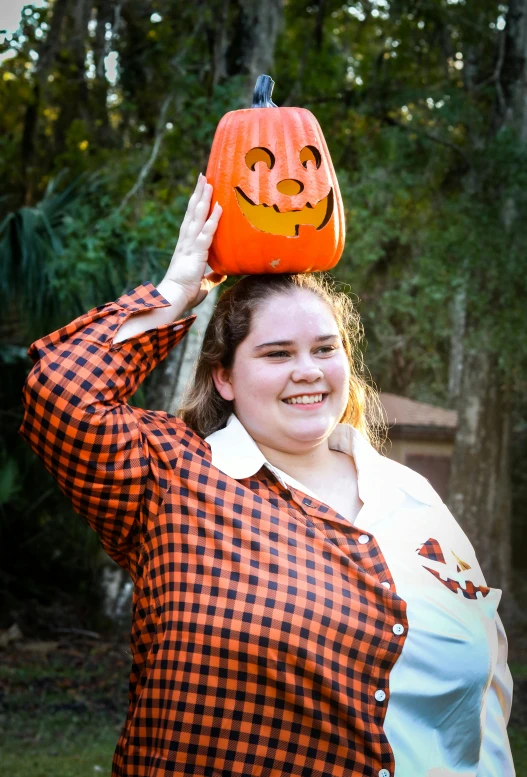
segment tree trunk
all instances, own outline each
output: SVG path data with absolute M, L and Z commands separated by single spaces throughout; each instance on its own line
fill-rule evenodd
M 205 330 L 212 315 L 218 295 L 218 287 L 209 292 L 205 299 L 193 312 L 197 314 L 197 319 L 184 342 L 184 348 L 179 358 L 179 367 L 176 380 L 172 382 L 169 397 L 168 411 L 174 415 L 178 413 L 184 393 L 192 381 L 194 368 L 203 341 Z
M 451 405 L 455 404 L 459 396 L 463 366 L 464 348 L 464 338 L 466 322 L 467 294 L 466 281 L 465 280 L 455 294 L 451 304 L 451 313 L 450 317 L 451 325 L 448 397 Z
M 459 378 L 458 413 L 458 426 L 452 462 L 449 502 L 453 512 L 472 542 L 489 585 L 503 589 L 503 612 L 506 617 L 519 612 L 510 592 L 511 574 L 511 477 L 510 469 L 511 408 L 510 387 L 499 370 L 499 353 L 494 353 L 491 337 L 485 338 L 481 321 L 467 323 L 461 350 L 463 355 Z M 527 72 L 527 0 L 512 0 L 509 4 L 506 27 L 496 57 L 496 69 L 493 77 L 496 95 L 489 135 L 491 140 L 506 126 L 515 130 L 518 143 L 525 144 L 527 140 L 527 111 L 526 94 Z M 504 231 L 511 235 L 518 212 L 515 204 L 509 197 L 502 202 L 501 219 Z
M 282 22 L 282 0 L 270 0 L 264 3 L 257 0 L 245 0 L 239 7 L 239 13 L 234 29 L 230 30 L 231 38 L 231 46 L 225 46 L 223 40 L 215 56 L 225 56 L 225 62 L 216 61 L 217 67 L 231 75 L 246 75 L 245 100 L 249 106 L 254 84 L 258 75 L 269 71 L 272 65 L 276 41 Z M 212 314 L 218 293 L 217 287 L 209 294 L 204 302 L 194 310 L 198 317 L 192 329 L 180 346 L 171 353 L 157 371 L 156 380 L 149 391 L 148 404 L 154 408 L 163 408 L 172 413 L 177 413 L 183 393 L 191 377 L 200 350 L 204 332 Z M 227 66 L 227 59 L 234 44 L 237 49 L 236 61 L 237 73 Z
M 111 49 L 112 40 L 108 41 L 106 37 L 106 24 L 112 25 L 112 33 L 118 20 L 119 6 L 114 4 L 111 0 L 97 0 L 96 4 L 97 22 L 93 52 L 95 71 L 92 87 L 93 98 L 92 102 L 95 119 L 97 141 L 103 147 L 112 147 L 115 143 L 115 137 L 110 125 L 107 106 L 108 86 L 105 69 L 105 58 Z
M 462 525 L 473 545 L 489 586 L 502 588 L 505 609 L 510 602 L 511 574 L 511 508 L 510 485 L 510 401 L 507 386 L 501 385 L 494 355 L 482 349 L 473 347 L 465 350 L 458 403 L 458 428 L 452 461 L 449 502 L 453 513 Z
M 56 55 L 60 45 L 63 24 L 69 10 L 70 0 L 56 0 L 53 6 L 49 30 L 38 49 L 39 58 L 35 68 L 34 84 L 32 97 L 27 106 L 24 118 L 21 152 L 22 176 L 24 183 L 24 201 L 27 206 L 33 204 L 34 191 L 32 170 L 35 154 L 35 143 L 37 132 L 40 106 L 47 83 L 47 78 L 54 64 Z
M 91 13 L 91 3 L 87 0 L 72 0 L 68 17 L 65 22 L 60 52 L 60 67 L 66 88 L 65 95 L 66 99 L 62 99 L 58 118 L 54 124 L 54 155 L 60 155 L 66 149 L 68 132 L 73 121 L 81 119 L 90 137 L 94 137 L 94 116 L 92 115 L 90 95 L 86 80 L 85 64 L 86 54 L 86 40 L 88 33 L 88 24 Z
M 213 69 L 212 78 L 212 88 L 216 87 L 227 75 L 226 68 L 226 54 L 228 46 L 228 27 L 227 25 L 230 0 L 222 0 L 218 8 L 216 23 L 214 27 L 214 36 L 212 65 Z
M 242 46 L 240 50 L 239 65 L 239 72 L 247 75 L 247 87 L 249 96 L 251 96 L 256 79 L 260 74 L 268 71 L 273 63 L 276 40 L 282 24 L 282 0 L 268 0 L 264 3 L 259 0 L 245 0 L 240 5 L 241 12 L 240 21 Z

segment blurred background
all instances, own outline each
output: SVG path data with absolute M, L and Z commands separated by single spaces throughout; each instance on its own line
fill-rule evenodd
M 357 303 L 365 328 L 364 359 L 383 401 L 390 430 L 385 452 L 426 475 L 447 502 L 474 545 L 489 585 L 503 590 L 500 613 L 507 627 L 515 693 L 510 729 L 517 771 L 527 768 L 527 582 L 527 336 L 527 1 L 453 0 L 264 0 L 44 0 L 28 5 L 12 0 L 0 8 L 0 684 L 0 721 L 7 735 L 2 756 L 10 777 L 64 777 L 106 773 L 125 712 L 131 585 L 99 549 L 98 539 L 71 507 L 18 432 L 22 417 L 21 388 L 31 366 L 26 350 L 32 341 L 144 281 L 159 282 L 167 268 L 190 193 L 200 170 L 204 173 L 215 128 L 224 112 L 250 106 L 255 79 L 268 72 L 276 82 L 273 98 L 277 105 L 308 107 L 320 121 L 332 156 L 346 208 L 347 243 L 343 257 L 332 273 Z M 210 311 L 204 306 L 194 333 L 150 376 L 130 402 L 143 407 L 175 409 Z

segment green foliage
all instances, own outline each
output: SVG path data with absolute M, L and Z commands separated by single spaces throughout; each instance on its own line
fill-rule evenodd
M 155 6 L 164 19 L 162 26 L 151 21 L 152 9 L 146 2 L 127 6 L 102 54 L 114 50 L 119 60 L 118 77 L 114 87 L 105 79 L 96 37 L 86 27 L 82 42 L 83 60 L 94 62 L 95 70 L 79 71 L 77 50 L 80 38 L 70 37 L 72 20 L 66 17 L 57 33 L 48 9 L 27 8 L 21 28 L 2 48 L 16 51 L 0 68 L 0 153 L 0 174 L 9 184 L 0 203 L 0 348 L 3 372 L 8 376 L 0 391 L 5 421 L 0 438 L 0 534 L 4 540 L 0 565 L 0 595 L 4 617 L 30 598 L 46 603 L 56 589 L 97 600 L 99 560 L 97 537 L 75 514 L 44 469 L 17 434 L 22 416 L 20 389 L 31 364 L 25 353 L 29 343 L 95 306 L 112 299 L 145 280 L 159 283 L 169 262 L 184 213 L 198 173 L 205 170 L 208 151 L 217 122 L 226 111 L 240 106 L 245 77 L 239 72 L 213 86 L 211 66 L 203 59 L 214 20 L 214 8 L 202 9 L 165 2 Z M 156 133 L 160 133 L 160 149 L 143 184 L 125 207 L 120 206 L 153 153 Z M 163 127 L 158 121 L 166 96 L 172 96 Z M 116 25 L 115 6 L 110 4 L 111 16 L 100 24 Z M 134 395 L 134 405 L 145 405 L 144 389 Z M 59 36 L 54 57 L 49 54 L 55 36 Z
M 5 310 L 15 299 L 29 322 L 47 326 L 57 319 L 58 301 L 54 295 L 57 267 L 64 252 L 65 225 L 68 215 L 78 203 L 81 191 L 85 197 L 90 184 L 80 177 L 64 187 L 59 187 L 64 175 L 49 182 L 42 200 L 33 207 L 22 207 L 18 210 L 7 214 L 0 226 L 0 303 Z
M 19 494 L 21 489 L 20 479 L 20 475 L 17 462 L 6 454 L 3 450 L 0 456 L 0 507 L 14 500 Z
M 5 423 L 0 438 L 0 531 L 17 525 L 25 536 L 39 538 L 23 548 L 29 559 L 24 574 L 34 563 L 33 590 L 46 569 L 37 563 L 37 548 L 63 547 L 61 573 L 71 586 L 73 566 L 79 562 L 91 581 L 87 555 L 82 562 L 74 549 L 76 541 L 94 552 L 86 536 L 73 536 L 79 523 L 62 496 L 53 490 L 39 502 L 45 477 L 16 435 L 21 416 L 20 387 L 31 365 L 24 351 L 33 340 L 145 280 L 159 282 L 167 266 L 197 173 L 204 171 L 215 127 L 224 112 L 245 106 L 247 93 L 242 3 L 213 0 L 196 4 L 168 1 L 96 4 L 82 23 L 71 2 L 60 26 L 51 12 L 59 6 L 26 9 L 20 30 L 0 46 L 14 54 L 0 64 L 0 175 L 5 184 L 0 203 L 0 351 L 5 379 L 0 390 Z M 336 168 L 346 208 L 347 240 L 345 253 L 334 273 L 357 297 L 368 340 L 366 361 L 379 388 L 446 405 L 450 346 L 453 338 L 451 304 L 460 287 L 467 290 L 467 320 L 475 342 L 493 352 L 504 381 L 520 395 L 527 371 L 524 311 L 527 279 L 526 238 L 527 156 L 516 126 L 495 129 L 501 96 L 495 77 L 506 8 L 486 0 L 450 2 L 446 0 L 307 3 L 291 0 L 283 5 L 283 23 L 275 53 L 275 102 L 310 108 L 321 123 Z M 117 63 L 115 78 L 105 76 L 104 57 Z M 122 204 L 148 164 L 149 171 L 123 208 Z M 17 579 L 14 556 L 8 573 Z
M 40 461 L 35 459 L 22 440 L 16 438 L 11 420 L 6 426 L 6 438 L 12 446 L 8 452 L 5 448 L 0 452 L 0 598 L 2 614 L 2 625 L 10 625 L 23 602 L 45 603 L 55 596 L 57 590 L 66 592 L 75 599 L 87 603 L 96 610 L 102 599 L 98 584 L 102 562 L 97 535 L 76 514 L 57 488 L 55 483 Z

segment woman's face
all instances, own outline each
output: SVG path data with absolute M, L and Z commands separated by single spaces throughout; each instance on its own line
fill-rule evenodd
M 233 400 L 236 415 L 256 442 L 281 451 L 293 453 L 308 449 L 327 438 L 339 422 L 348 402 L 350 372 L 347 357 L 339 336 L 337 324 L 329 306 L 314 293 L 306 290 L 299 289 L 287 294 L 279 293 L 266 300 L 253 315 L 251 329 L 247 337 L 237 348 L 232 369 L 228 370 L 219 366 L 212 371 L 217 389 L 224 399 Z

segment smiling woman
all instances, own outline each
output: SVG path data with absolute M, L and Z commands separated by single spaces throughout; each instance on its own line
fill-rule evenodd
M 196 317 L 182 314 L 197 305 L 222 276 L 206 272 L 208 250 L 222 211 L 218 206 L 207 219 L 213 189 L 201 177 L 190 203 L 167 275 L 156 289 L 149 281 L 33 343 L 28 351 L 35 363 L 24 388 L 25 417 L 20 431 L 100 538 L 107 553 L 130 572 L 134 586 L 129 708 L 113 761 L 113 777 L 232 777 L 438 777 L 514 777 L 506 728 L 511 708 L 512 682 L 507 663 L 507 640 L 497 610 L 502 591 L 488 587 L 470 541 L 426 479 L 379 454 L 371 444 L 373 393 L 365 380 L 357 350 L 361 324 L 349 300 L 310 274 L 256 275 L 243 278 L 221 296 L 205 335 L 194 382 L 180 416 L 134 407 L 127 402 L 145 377 L 189 331 Z
M 331 420 L 325 418 L 322 424 L 350 423 L 372 440 L 376 439 L 382 427 L 382 416 L 376 395 L 363 374 L 363 364 L 359 345 L 362 333 L 359 317 L 347 295 L 332 288 L 329 280 L 310 274 L 249 275 L 236 283 L 220 297 L 206 330 L 195 373 L 195 379 L 184 400 L 180 413 L 187 424 L 203 437 L 223 427 L 236 406 L 244 415 L 244 424 L 252 428 L 259 417 L 261 433 L 266 428 L 266 438 L 278 434 L 271 421 L 277 411 L 285 412 L 283 398 L 323 393 L 324 416 L 331 414 Z M 332 379 L 337 385 L 328 385 Z

